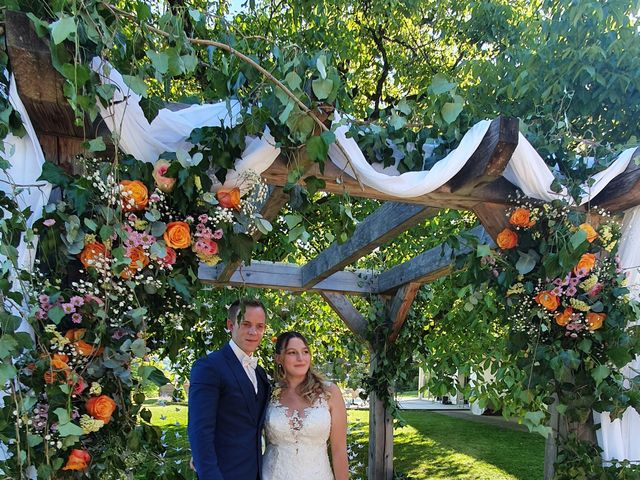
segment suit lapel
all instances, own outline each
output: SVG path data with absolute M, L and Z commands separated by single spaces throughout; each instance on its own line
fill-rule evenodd
M 256 370 L 258 380 L 260 397 L 260 413 L 259 417 L 261 426 L 264 421 L 266 411 L 266 407 L 268 402 L 271 395 L 271 386 L 269 381 L 263 368 L 261 367 L 257 367 Z
M 245 371 L 242 365 L 229 345 L 227 343 L 223 349 L 223 353 L 232 373 L 234 376 L 246 402 L 250 412 L 254 417 L 258 417 L 258 406 L 254 388 Z

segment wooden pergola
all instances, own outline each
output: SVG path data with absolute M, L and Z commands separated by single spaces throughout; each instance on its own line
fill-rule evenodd
M 302 178 L 312 175 L 325 181 L 327 192 L 382 200 L 383 205 L 358 225 L 352 237 L 342 244 L 334 243 L 306 265 L 254 261 L 249 265 L 232 264 L 200 267 L 199 276 L 202 281 L 216 285 L 238 285 L 298 292 L 309 291 L 319 293 L 353 332 L 363 341 L 367 322 L 346 295 L 378 295 L 388 303 L 389 322 L 392 327 L 388 342 L 394 342 L 403 325 L 419 287 L 451 272 L 454 256 L 469 253 L 471 249 L 464 245 L 455 250 L 445 245 L 430 249 L 402 264 L 378 273 L 346 269 L 360 258 L 445 208 L 472 210 L 483 224 L 467 233 L 489 243 L 506 225 L 505 211 L 516 188 L 501 176 L 518 143 L 518 120 L 499 116 L 494 120 L 481 143 L 464 168 L 447 183 L 432 193 L 409 199 L 399 199 L 364 186 L 328 161 L 323 172 L 302 153 L 296 166 L 307 166 Z M 104 124 L 87 120 L 83 126 L 74 125 L 74 116 L 62 93 L 63 80 L 52 66 L 49 46 L 36 35 L 30 21 L 22 14 L 8 11 L 6 17 L 7 48 L 20 95 L 37 133 L 47 160 L 72 170 L 74 157 L 83 151 L 82 143 L 87 135 L 91 138 L 103 133 L 110 138 Z M 390 480 L 393 475 L 393 443 L 392 420 L 384 405 L 373 395 L 370 405 L 369 479 Z M 632 160 L 629 167 L 592 200 L 591 204 L 617 213 L 640 203 L 640 167 Z M 282 155 L 262 176 L 271 187 L 270 195 L 261 207 L 262 216 L 270 220 L 274 219 L 289 199 L 283 189 L 290 167 L 286 158 Z M 556 453 L 553 439 L 548 444 L 545 462 L 545 478 L 551 478 Z M 167 105 L 174 110 L 181 105 Z M 110 145 L 106 156 L 115 148 Z M 640 155 L 638 148 L 633 157 Z

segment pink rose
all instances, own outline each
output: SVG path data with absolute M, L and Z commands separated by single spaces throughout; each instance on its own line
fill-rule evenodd
M 202 254 L 207 255 L 213 255 L 217 254 L 218 250 L 218 245 L 215 241 L 205 238 L 201 238 L 195 243 L 194 248 L 194 252 Z
M 176 180 L 175 178 L 167 177 L 165 176 L 171 164 L 168 160 L 158 160 L 155 164 L 153 172 L 153 177 L 156 183 L 157 188 L 163 192 L 168 193 L 172 191 L 175 185 Z
M 176 251 L 174 249 L 170 247 L 166 247 L 166 255 L 162 258 L 158 259 L 158 262 L 162 264 L 167 266 L 175 264 L 177 257 Z

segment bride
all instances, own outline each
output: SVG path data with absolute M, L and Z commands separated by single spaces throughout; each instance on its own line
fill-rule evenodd
M 311 369 L 311 354 L 306 339 L 299 333 L 290 331 L 280 334 L 276 342 L 276 377 L 277 383 L 272 399 L 267 408 L 265 427 L 267 445 L 263 461 L 262 480 L 345 480 L 349 477 L 346 442 L 346 410 L 340 390 L 336 385 L 325 381 Z M 331 448 L 332 469 L 329 459 L 327 441 Z

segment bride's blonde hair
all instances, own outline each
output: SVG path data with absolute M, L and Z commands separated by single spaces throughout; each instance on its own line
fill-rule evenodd
M 297 386 L 296 390 L 308 403 L 313 404 L 321 395 L 329 399 L 330 394 L 328 388 L 326 380 L 322 375 L 313 370 L 311 365 L 306 374 L 305 379 Z M 288 331 L 280 334 L 277 338 L 275 348 L 275 352 L 278 356 L 283 353 L 291 339 L 296 338 L 300 339 L 310 351 L 309 344 L 303 335 L 295 331 Z M 275 378 L 279 388 L 286 388 L 288 385 L 286 379 L 285 373 L 281 364 L 276 364 Z

